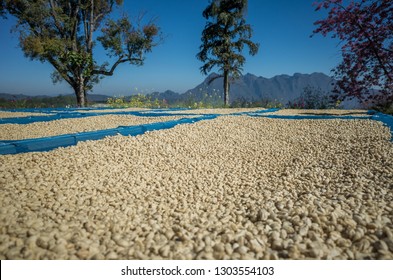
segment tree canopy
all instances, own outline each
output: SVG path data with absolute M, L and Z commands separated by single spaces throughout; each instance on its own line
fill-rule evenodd
M 351 1 L 346 5 L 340 0 L 325 0 L 315 3 L 317 10 L 324 9 L 328 9 L 328 17 L 322 20 L 316 21 L 317 28 L 313 33 L 320 33 L 325 36 L 332 33 L 332 37 L 340 39 L 341 43 L 341 49 L 343 60 L 333 71 L 334 75 L 337 80 L 335 92 L 337 93 L 336 98 L 345 97 L 356 97 L 361 100 L 365 101 L 382 102 L 393 104 L 393 1 L 389 0 L 369 0 Z
M 50 63 L 55 69 L 52 78 L 54 82 L 65 80 L 74 89 L 79 107 L 86 105 L 86 95 L 101 78 L 112 75 L 119 64 L 127 62 L 136 65 L 143 65 L 146 53 L 151 51 L 160 36 L 159 28 L 153 21 L 143 25 L 141 20 L 133 24 L 126 15 L 115 20 L 109 17 L 115 7 L 121 5 L 123 1 L 119 0 L 75 0 L 71 1 L 57 0 L 37 0 L 33 1 L 21 0 L 1 0 L 1 9 L 9 14 L 16 17 L 17 21 L 16 29 L 19 33 L 20 46 L 26 56 L 31 59 Z M 112 65 L 107 62 L 100 64 L 95 60 L 94 50 L 98 40 L 114 61 Z M 94 36 L 99 30 L 100 36 Z
M 248 46 L 250 55 L 254 55 L 258 52 L 259 45 L 252 42 L 250 39 L 252 35 L 252 29 L 250 25 L 245 23 L 245 15 L 247 8 L 247 0 L 212 0 L 208 6 L 203 12 L 203 16 L 207 21 L 202 34 L 202 44 L 200 47 L 200 51 L 197 55 L 198 59 L 205 63 L 200 69 L 206 75 L 215 67 L 219 68 L 221 75 L 216 77 L 224 77 L 224 101 L 225 105 L 229 105 L 229 77 L 236 78 L 240 76 L 242 68 L 245 62 L 245 58 L 242 54 L 244 46 Z

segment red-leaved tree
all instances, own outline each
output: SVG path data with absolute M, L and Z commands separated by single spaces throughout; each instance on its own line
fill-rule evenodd
M 364 102 L 383 103 L 392 106 L 393 102 L 393 0 L 360 0 L 358 1 L 326 0 L 318 2 L 315 2 L 316 11 L 323 9 L 328 10 L 328 15 L 326 19 L 316 21 L 314 24 L 318 26 L 313 32 L 314 34 L 319 33 L 326 37 L 331 32 L 331 37 L 340 39 L 343 60 L 333 71 L 334 76 L 337 81 L 335 88 L 336 98 L 355 97 Z

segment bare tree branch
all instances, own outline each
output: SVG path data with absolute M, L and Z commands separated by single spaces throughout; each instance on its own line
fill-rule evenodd
M 124 58 L 124 56 L 122 56 L 114 63 L 109 71 L 105 70 L 98 70 L 96 69 L 91 72 L 95 75 L 100 75 L 111 76 L 115 73 L 114 72 L 118 65 L 119 65 L 126 62 L 131 62 L 129 63 L 136 62 L 143 62 L 143 59 L 129 58 Z

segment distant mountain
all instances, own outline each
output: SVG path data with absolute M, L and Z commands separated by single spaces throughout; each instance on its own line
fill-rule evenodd
M 259 77 L 249 73 L 247 74 L 234 81 L 230 85 L 230 93 L 229 100 L 234 101 L 237 99 L 243 99 L 247 101 L 257 101 L 265 99 L 276 100 L 284 104 L 298 97 L 303 91 L 305 87 L 310 86 L 320 89 L 325 92 L 331 92 L 333 79 L 323 73 L 301 74 L 297 73 L 292 76 L 286 75 L 280 75 L 269 78 Z M 210 94 L 218 92 L 221 98 L 223 95 L 223 78 L 216 78 L 211 84 L 207 83 L 213 78 L 217 77 L 217 74 L 213 73 L 206 78 L 204 82 L 189 91 L 197 98 L 202 96 L 206 92 Z
M 161 92 L 156 92 L 146 95 L 149 96 L 152 100 L 156 99 L 163 100 L 165 99 L 168 103 L 169 104 L 173 104 L 181 100 L 182 98 L 181 94 L 175 92 L 170 90 L 167 90 L 167 91 L 160 93 Z
M 247 73 L 238 79 L 230 83 L 230 102 L 241 100 L 249 102 L 267 100 L 279 102 L 284 105 L 293 100 L 299 97 L 306 87 L 310 86 L 327 94 L 331 93 L 335 81 L 330 77 L 322 73 L 303 74 L 297 73 L 291 76 L 287 75 L 278 75 L 271 78 L 267 78 Z M 205 100 L 223 100 L 223 78 L 219 77 L 217 73 L 212 73 L 200 84 L 182 94 L 177 93 L 170 91 L 163 93 L 155 93 L 149 96 L 155 98 L 167 100 L 169 104 L 180 102 L 197 102 Z M 355 100 L 350 101 L 344 101 L 341 105 L 345 108 L 352 108 L 359 107 L 359 103 Z

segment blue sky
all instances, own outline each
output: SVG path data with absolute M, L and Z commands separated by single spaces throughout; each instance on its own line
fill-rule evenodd
M 157 22 L 165 36 L 164 42 L 147 55 L 145 65 L 141 67 L 125 64 L 118 67 L 113 77 L 105 77 L 94 89 L 94 93 L 120 96 L 139 92 L 146 93 L 154 91 L 164 91 L 168 89 L 181 93 L 193 88 L 204 80 L 205 76 L 201 74 L 199 69 L 202 63 L 195 58 L 201 44 L 201 34 L 205 24 L 202 12 L 210 0 L 125 0 L 121 11 L 115 11 L 114 15 L 124 12 L 135 18 L 141 12 L 146 12 L 146 18 L 157 17 Z M 247 60 L 242 74 L 250 73 L 269 78 L 276 75 L 285 74 L 321 72 L 329 75 L 331 69 L 337 65 L 341 58 L 337 41 L 317 35 L 310 38 L 315 21 L 326 16 L 322 11 L 315 12 L 312 4 L 315 0 L 249 0 L 249 6 L 246 20 L 252 27 L 254 31 L 252 40 L 261 44 L 257 56 L 250 57 L 245 53 Z M 9 32 L 15 21 L 10 18 L 8 20 L 0 19 L 0 92 L 16 94 L 29 94 L 33 95 L 44 94 L 54 95 L 72 93 L 72 89 L 64 82 L 53 86 L 50 76 L 53 67 L 48 63 L 43 63 L 29 60 L 18 47 L 18 34 Z M 98 62 L 107 60 L 103 51 L 98 49 L 96 53 Z

